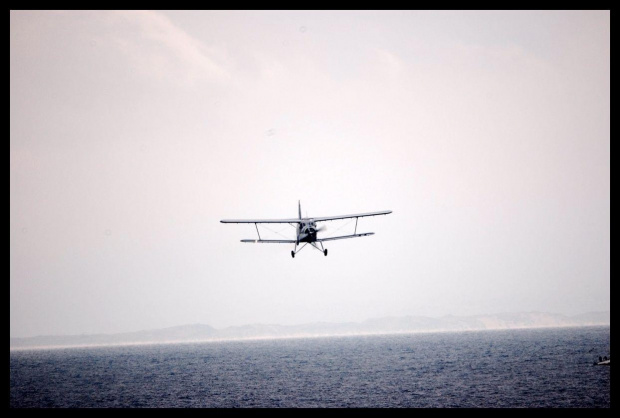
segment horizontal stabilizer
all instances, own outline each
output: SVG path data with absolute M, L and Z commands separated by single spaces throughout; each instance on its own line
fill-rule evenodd
M 322 242 L 334 240 L 352 238 L 367 236 L 372 235 L 375 233 L 373 232 L 369 232 L 367 233 L 363 233 L 350 235 L 331 237 L 319 239 L 316 239 L 317 242 Z
M 244 239 L 240 241 L 246 243 L 281 243 L 292 244 L 296 242 L 295 240 L 268 240 L 258 239 L 260 240 L 252 239 Z

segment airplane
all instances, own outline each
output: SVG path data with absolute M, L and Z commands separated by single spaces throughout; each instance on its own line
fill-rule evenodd
M 334 240 L 360 237 L 373 235 L 373 232 L 360 233 L 356 233 L 358 218 L 365 217 L 390 214 L 393 211 L 389 210 L 357 214 L 320 217 L 302 217 L 301 206 L 300 201 L 298 201 L 298 218 L 282 219 L 226 219 L 219 221 L 222 223 L 251 223 L 255 224 L 258 236 L 258 240 L 248 239 L 242 239 L 241 242 L 248 243 L 279 243 L 294 244 L 295 246 L 290 255 L 294 258 L 296 254 L 309 244 L 327 256 L 328 250 L 323 246 L 323 242 Z M 332 237 L 318 238 L 316 234 L 324 228 L 317 228 L 317 222 L 331 221 L 345 219 L 356 218 L 355 229 L 353 234 Z M 288 224 L 296 228 L 296 239 L 261 239 L 257 224 Z M 301 248 L 297 249 L 301 242 L 303 244 Z M 318 242 L 322 248 L 317 247 Z

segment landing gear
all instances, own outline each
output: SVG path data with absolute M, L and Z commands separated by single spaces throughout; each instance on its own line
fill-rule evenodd
M 318 241 L 320 244 L 320 249 L 317 245 L 316 242 L 305 242 L 299 249 L 298 251 L 297 246 L 296 244 L 295 246 L 295 250 L 291 251 L 291 257 L 294 258 L 296 254 L 302 250 L 305 246 L 309 244 L 316 249 L 324 254 L 324 256 L 327 256 L 328 252 L 328 251 L 325 247 L 324 249 L 322 242 Z

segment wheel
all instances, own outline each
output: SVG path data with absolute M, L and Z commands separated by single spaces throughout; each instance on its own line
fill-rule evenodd
M 295 256 L 295 252 L 293 251 L 291 251 L 291 255 L 293 259 Z
M 328 252 L 328 250 L 326 249 L 324 249 L 324 255 L 327 256 Z

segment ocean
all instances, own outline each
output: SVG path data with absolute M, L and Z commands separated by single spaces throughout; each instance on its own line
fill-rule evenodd
M 592 365 L 599 355 L 610 355 L 610 326 L 598 327 L 561 328 L 335 337 L 81 348 L 10 351 L 10 408 L 373 408 L 610 408 L 610 367 Z

